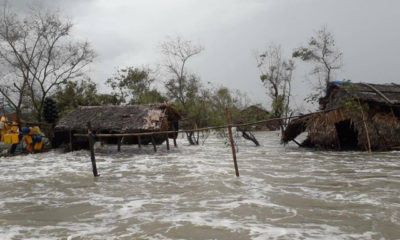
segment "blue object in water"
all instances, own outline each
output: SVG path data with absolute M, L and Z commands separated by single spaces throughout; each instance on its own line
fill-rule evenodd
M 338 81 L 331 81 L 334 83 L 340 85 L 347 85 L 352 84 L 350 80 L 342 80 L 344 81 L 340 80 L 336 80 Z
M 41 142 L 42 140 L 42 136 L 40 135 L 36 135 L 32 136 L 32 139 L 33 143 Z
M 26 127 L 23 127 L 22 129 L 22 133 L 25 134 L 29 134 L 30 132 L 30 128 Z

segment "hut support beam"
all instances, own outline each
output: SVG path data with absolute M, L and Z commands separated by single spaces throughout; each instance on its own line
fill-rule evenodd
M 168 134 L 165 135 L 166 140 L 166 144 L 167 150 L 170 150 L 170 148 Z
M 69 151 L 72 151 L 72 132 L 70 128 L 69 131 Z
M 121 138 L 120 136 L 117 140 L 118 150 L 119 153 L 121 150 Z
M 173 126 L 173 131 L 176 131 L 176 132 L 173 133 L 173 139 L 174 147 L 177 147 L 176 137 L 178 136 L 178 130 L 177 132 L 174 125 Z
M 157 151 L 155 140 L 153 135 L 151 135 L 151 139 L 154 150 L 154 152 L 158 152 Z

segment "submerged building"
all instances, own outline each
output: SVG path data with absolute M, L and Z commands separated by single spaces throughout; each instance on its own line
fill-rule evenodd
M 178 130 L 179 126 L 180 114 L 168 104 L 152 104 L 150 105 L 107 106 L 85 106 L 71 111 L 62 118 L 55 127 L 54 134 L 53 147 L 57 147 L 63 144 L 68 144 L 73 141 L 73 149 L 88 148 L 88 142 L 87 138 L 73 137 L 74 133 L 88 133 L 88 122 L 90 122 L 93 133 L 98 134 L 115 134 L 138 133 L 157 132 L 173 130 Z M 133 137 L 124 137 L 124 143 L 137 144 L 137 138 Z M 141 140 L 141 144 L 147 144 L 152 141 L 150 136 L 144 136 Z M 160 144 L 165 140 L 165 136 L 155 137 L 156 144 Z M 108 143 L 116 143 L 118 138 L 109 138 L 105 139 Z M 167 135 L 171 138 L 175 137 L 174 133 Z
M 326 96 L 319 100 L 321 112 L 305 115 L 294 120 L 288 125 L 282 136 L 282 142 L 287 143 L 293 140 L 303 132 L 308 132 L 307 138 L 300 145 L 306 147 L 313 147 L 322 149 L 343 150 L 366 150 L 370 148 L 373 150 L 400 150 L 400 85 L 396 84 L 376 84 L 341 82 L 332 82 L 327 89 Z

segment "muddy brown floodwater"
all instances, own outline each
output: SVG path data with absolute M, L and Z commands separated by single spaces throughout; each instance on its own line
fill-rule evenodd
M 239 141 L 238 163 L 241 177 L 235 177 L 230 148 L 225 145 L 225 140 L 210 136 L 203 146 L 187 146 L 185 139 L 178 139 L 179 147 L 167 152 L 163 144 L 155 155 L 150 145 L 140 150 L 135 146 L 122 146 L 122 153 L 117 153 L 116 146 L 107 146 L 97 151 L 99 178 L 92 177 L 89 152 L 84 151 L 62 154 L 56 151 L 40 154 L 0 159 L 0 239 L 227 239 L 395 239 L 400 239 L 400 152 L 382 152 L 378 153 L 314 151 L 309 149 L 300 149 L 293 145 L 283 146 L 279 144 L 279 137 L 276 132 L 256 133 L 262 147 L 255 147 L 249 142 Z

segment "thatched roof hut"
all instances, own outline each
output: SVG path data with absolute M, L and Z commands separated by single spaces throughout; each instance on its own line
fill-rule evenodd
M 137 133 L 152 132 L 172 130 L 178 130 L 178 122 L 181 118 L 179 113 L 168 104 L 154 104 L 150 105 L 139 105 L 117 106 L 84 106 L 74 110 L 65 115 L 58 123 L 55 128 L 55 135 L 56 145 L 69 142 L 70 131 L 73 133 L 87 133 L 88 131 L 87 123 L 90 121 L 92 130 L 96 133 L 114 134 L 123 133 Z M 150 140 L 143 139 L 142 143 L 146 145 Z M 159 144 L 165 139 L 163 138 L 156 142 Z
M 295 139 L 301 132 L 307 131 L 308 137 L 301 145 L 326 149 L 344 150 L 351 149 L 366 150 L 370 144 L 372 150 L 388 150 L 400 148 L 400 85 L 394 84 L 372 84 L 358 83 L 334 82 L 329 85 L 325 97 L 320 99 L 321 112 L 316 113 L 303 116 L 292 121 L 288 126 L 282 136 L 282 142 L 285 143 Z

